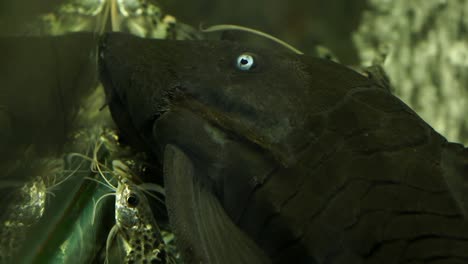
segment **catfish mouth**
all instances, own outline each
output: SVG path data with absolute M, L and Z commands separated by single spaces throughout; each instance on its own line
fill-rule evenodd
M 194 97 L 186 94 L 182 98 L 178 98 L 172 101 L 171 104 L 175 108 L 181 108 L 189 111 L 198 116 L 211 126 L 213 126 L 229 138 L 241 143 L 254 149 L 266 156 L 283 163 L 281 155 L 277 155 L 275 152 L 275 147 L 255 131 L 244 125 L 228 115 L 209 105 L 201 102 Z

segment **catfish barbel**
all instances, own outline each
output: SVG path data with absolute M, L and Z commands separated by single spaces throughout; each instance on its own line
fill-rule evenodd
M 169 218 L 179 246 L 187 263 L 437 263 L 468 263 L 468 222 L 466 217 L 468 192 L 468 151 L 461 145 L 449 142 L 435 131 L 405 104 L 374 80 L 367 78 L 340 64 L 312 57 L 253 47 L 226 41 L 189 41 L 147 40 L 123 34 L 108 34 L 102 40 L 99 53 L 100 72 L 113 118 L 123 137 L 135 147 L 151 152 L 163 166 Z

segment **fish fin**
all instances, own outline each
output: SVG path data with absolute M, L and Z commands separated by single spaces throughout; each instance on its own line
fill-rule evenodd
M 176 241 L 185 259 L 189 263 L 261 263 L 270 263 L 269 259 L 261 249 L 242 231 L 232 221 L 226 213 L 215 196 L 208 189 L 201 185 L 196 176 L 196 171 L 190 159 L 178 148 L 172 145 L 167 145 L 164 154 L 164 173 L 166 189 L 166 199 L 170 222 L 176 237 Z
M 459 144 L 449 143 L 448 147 L 445 148 L 442 154 L 442 160 L 441 164 L 443 171 L 444 178 L 448 186 L 460 208 L 467 219 L 468 219 L 468 149 Z

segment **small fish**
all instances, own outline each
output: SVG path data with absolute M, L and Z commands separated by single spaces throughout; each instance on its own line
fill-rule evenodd
M 123 135 L 133 146 L 148 151 L 163 165 L 167 206 L 177 243 L 187 263 L 345 263 L 349 264 L 438 263 L 466 263 L 468 255 L 468 219 L 465 214 L 468 200 L 468 152 L 464 146 L 449 142 L 385 87 L 386 83 L 367 78 L 343 65 L 322 59 L 226 41 L 189 41 L 147 40 L 123 34 L 108 34 L 101 42 L 99 53 L 100 72 L 113 118 Z
M 173 256 L 167 252 L 167 248 L 160 229 L 154 217 L 148 201 L 146 195 L 159 199 L 148 191 L 154 191 L 164 194 L 164 192 L 159 186 L 147 183 L 138 185 L 134 183 L 134 177 L 129 167 L 122 160 L 112 160 L 112 171 L 104 165 L 98 162 L 95 155 L 91 158 L 78 154 L 74 155 L 94 162 L 93 167 L 93 171 L 97 172 L 104 178 L 105 183 L 100 182 L 114 191 L 104 195 L 96 202 L 94 212 L 100 200 L 108 196 L 115 196 L 115 223 L 108 235 L 106 246 L 106 263 L 111 258 L 110 253 L 110 249 L 113 242 L 116 237 L 124 244 L 124 256 L 123 263 L 173 263 Z M 117 186 L 113 185 L 112 180 L 108 180 L 104 175 L 110 173 L 117 182 Z M 97 144 L 94 151 L 95 154 L 102 144 Z M 102 137 L 101 142 L 108 144 L 107 140 L 102 141 L 109 138 Z M 91 180 L 96 181 L 95 179 L 89 178 Z
M 118 160 L 114 160 L 112 164 L 115 174 L 119 178 L 115 196 L 116 196 L 115 207 L 115 224 L 110 233 L 109 237 L 112 239 L 113 234 L 117 232 L 124 242 L 126 254 L 124 263 L 171 263 L 170 258 L 165 250 L 165 244 L 161 235 L 161 231 L 158 226 L 155 220 L 147 199 L 141 188 L 132 183 L 129 168 L 122 162 Z

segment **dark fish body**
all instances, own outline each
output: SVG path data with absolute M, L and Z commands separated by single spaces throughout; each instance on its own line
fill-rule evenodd
M 188 263 L 468 263 L 468 222 L 466 217 L 468 190 L 468 152 L 463 146 L 448 142 L 400 100 L 379 84 L 339 64 L 315 58 L 248 47 L 238 43 L 218 41 L 177 41 L 147 40 L 120 34 L 110 34 L 103 38 L 100 49 L 100 69 L 111 112 L 123 136 L 136 147 L 152 152 L 163 165 L 169 214 L 174 233 Z M 255 60 L 255 67 L 248 71 L 239 70 L 235 65 L 240 54 L 251 54 Z

